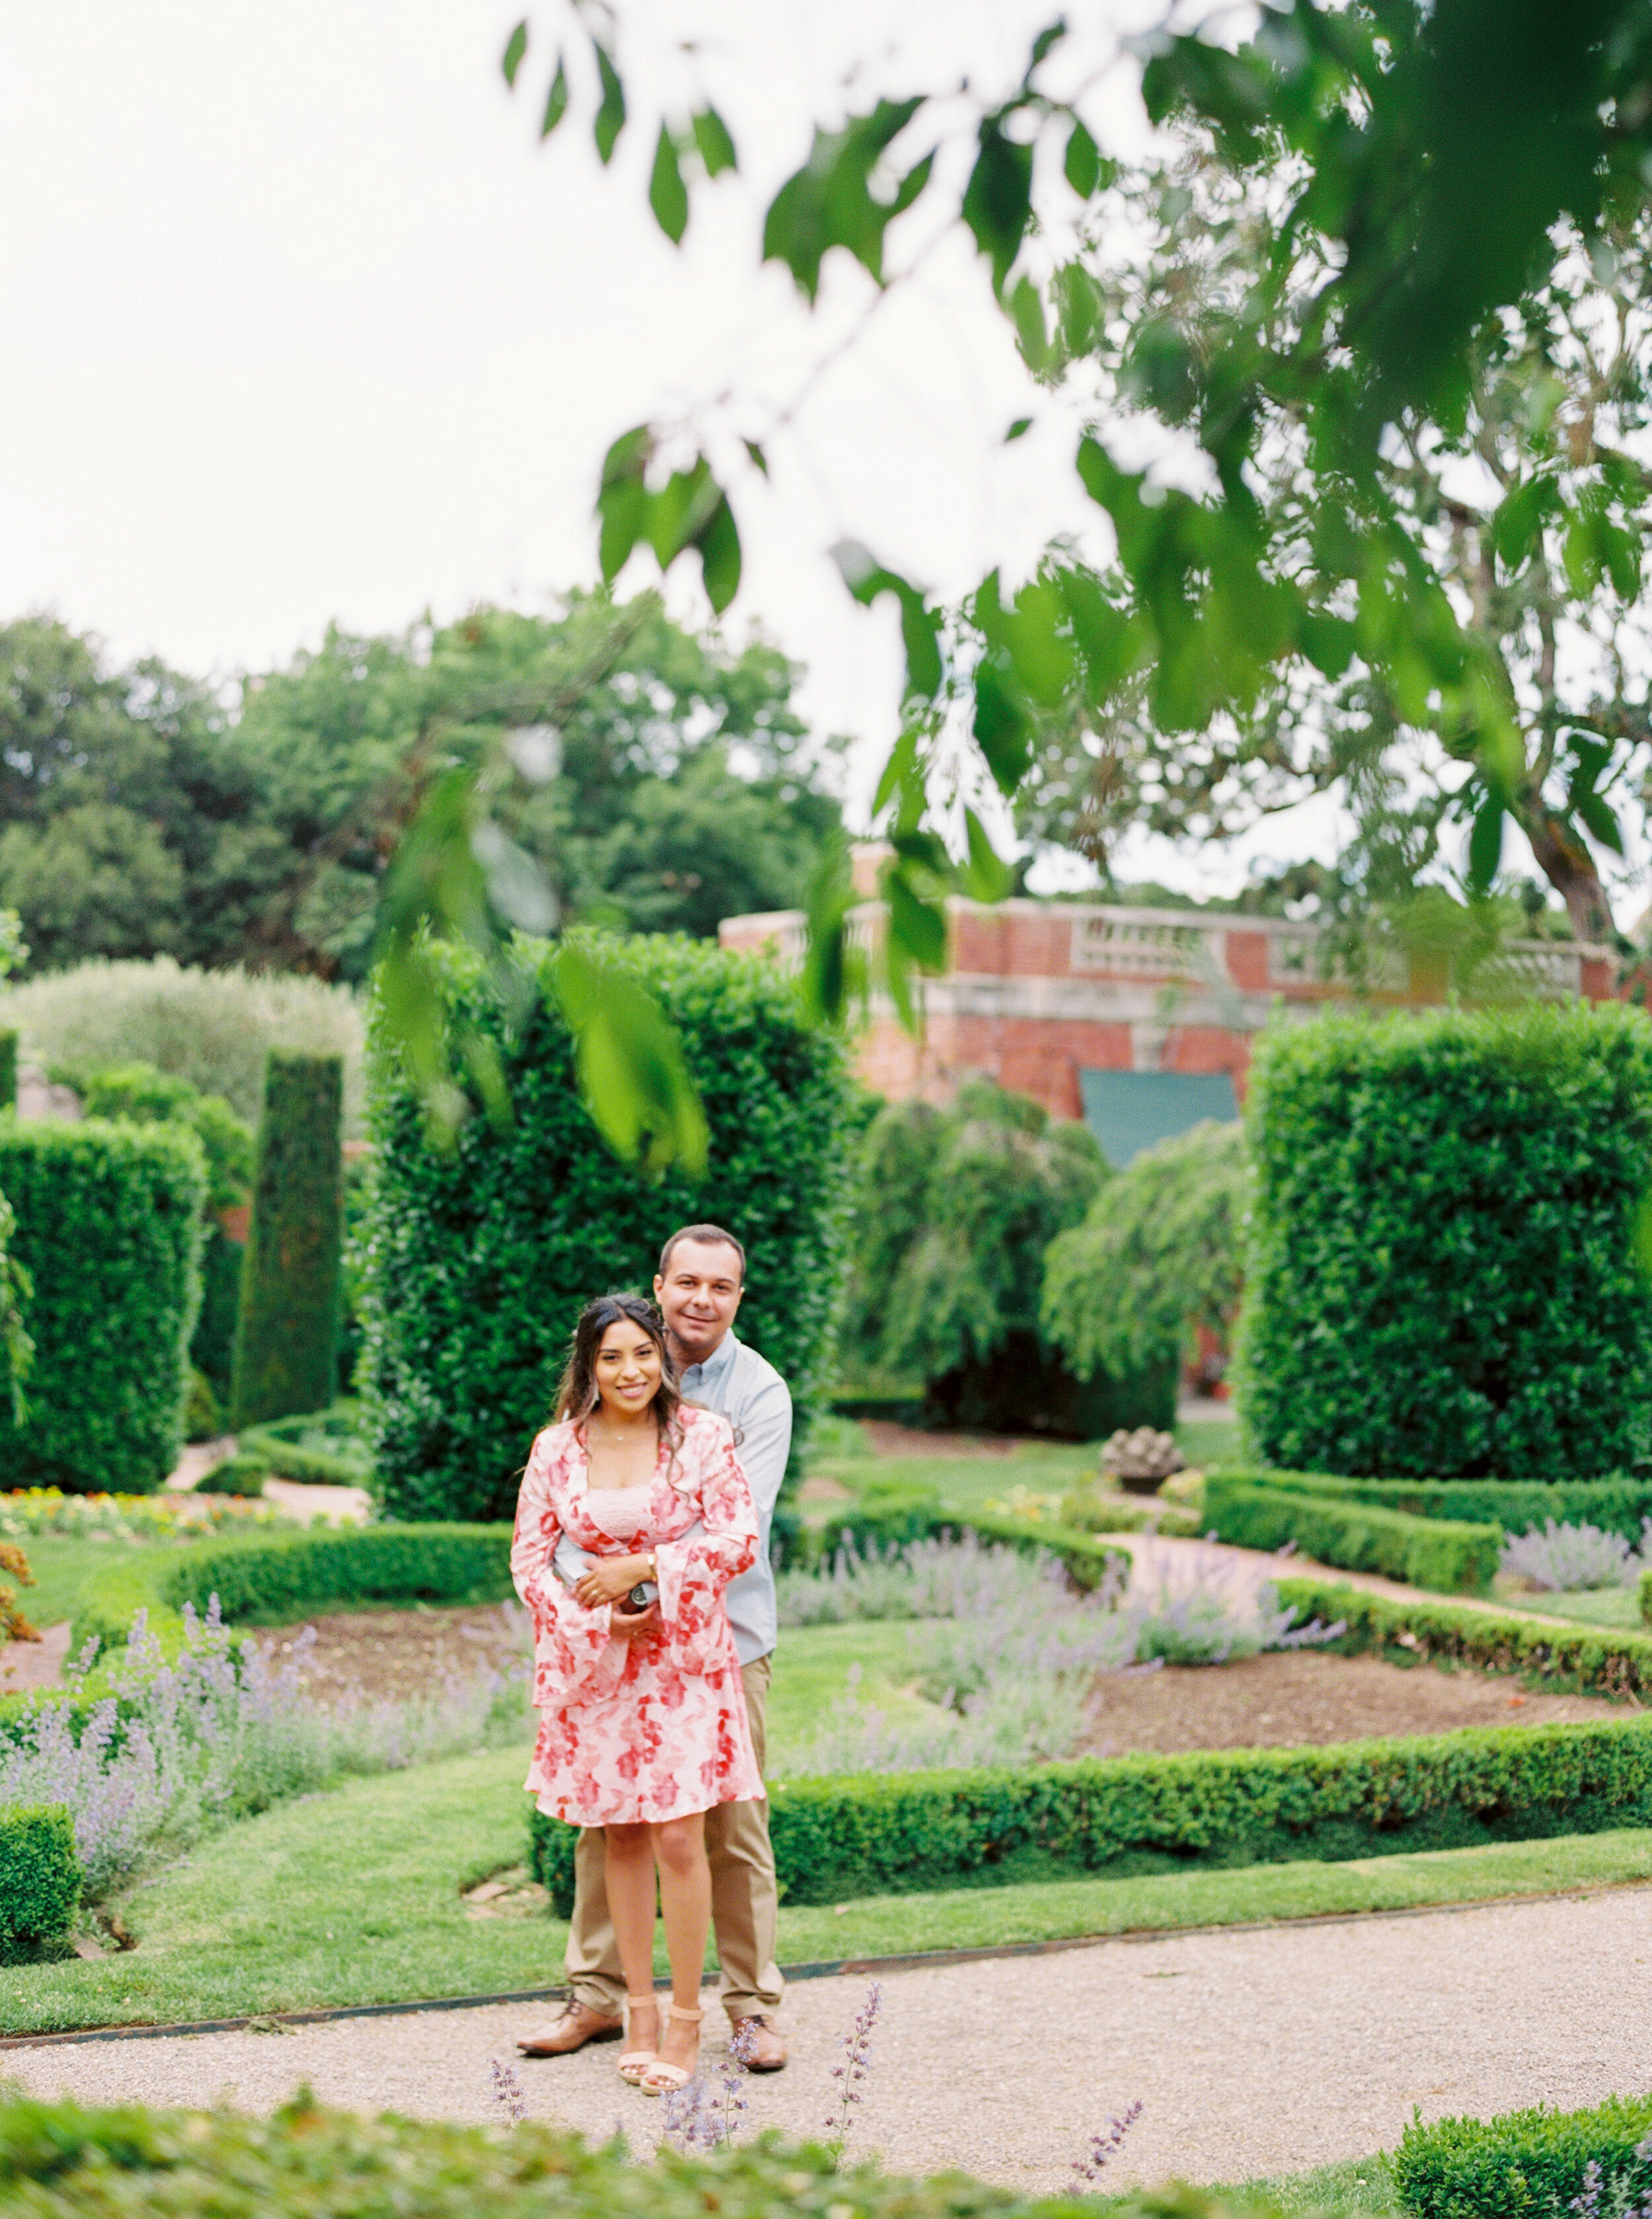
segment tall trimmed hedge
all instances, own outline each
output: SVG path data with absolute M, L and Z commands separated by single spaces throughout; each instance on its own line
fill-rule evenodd
M 188 1350 L 200 1301 L 201 1213 L 207 1173 L 199 1141 L 179 1126 L 0 1121 L 0 1185 L 17 1218 L 12 1253 L 31 1273 L 34 1291 L 24 1318 L 36 1350 L 25 1384 L 28 1412 L 21 1427 L 0 1394 L 0 1464 L 11 1485 L 48 1483 L 77 1492 L 149 1492 L 161 1487 L 177 1459 L 188 1378 Z
M 236 1426 L 327 1408 L 334 1398 L 340 1311 L 343 1227 L 342 1058 L 270 1050 L 264 1112 L 259 1128 L 250 1231 L 242 1265 L 241 1299 L 234 1345 L 233 1412 Z
M 579 1099 L 568 1029 L 542 989 L 547 943 L 522 942 L 520 957 L 534 987 L 526 1010 L 512 1023 L 475 962 L 455 955 L 447 975 L 448 1021 L 456 1030 L 474 1028 L 497 1049 L 511 1091 L 512 1122 L 473 1115 L 449 1151 L 431 1141 L 419 1098 L 375 1030 L 371 1118 L 378 1151 L 364 1260 L 363 1391 L 375 1439 L 376 1482 L 391 1516 L 484 1520 L 511 1516 L 531 1438 L 545 1420 L 570 1329 L 585 1300 L 612 1287 L 649 1290 L 663 1240 L 685 1221 L 724 1223 L 748 1246 L 749 1278 L 736 1330 L 784 1373 L 802 1426 L 823 1395 L 845 1248 L 852 1089 L 842 1043 L 802 1022 L 793 984 L 770 965 L 699 943 L 663 937 L 608 943 L 606 952 L 655 998 L 677 1028 L 710 1123 L 707 1173 L 697 1185 L 674 1168 L 651 1184 L 612 1155 Z
M 1289 1468 L 1378 1476 L 1590 1477 L 1652 1458 L 1652 1290 L 1636 1256 L 1636 1226 L 1652 1169 L 1652 1024 L 1643 1012 L 1609 1004 L 1493 1013 L 1404 1014 L 1375 1023 L 1342 1016 L 1264 1037 L 1252 1067 L 1246 1122 L 1256 1178 L 1245 1298 L 1235 1364 L 1240 1413 L 1264 1460 Z

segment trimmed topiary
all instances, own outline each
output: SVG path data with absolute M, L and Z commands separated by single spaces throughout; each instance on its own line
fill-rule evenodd
M 232 1421 L 237 1427 L 325 1408 L 333 1399 L 340 1303 L 343 1224 L 342 1061 L 338 1056 L 295 1054 L 270 1051 L 234 1349 Z
M 1419 2219 L 1540 2219 L 1562 2211 L 1627 2212 L 1652 2185 L 1652 2164 L 1639 2153 L 1652 2134 L 1652 2097 L 1612 2098 L 1593 2109 L 1564 2112 L 1543 2105 L 1485 2120 L 1456 2116 L 1406 2127 L 1394 2161 L 1394 2184 L 1406 2210 Z M 1596 2195 L 1585 2203 L 1591 2166 L 1595 2168 Z
M 375 1484 L 389 1514 L 403 1519 L 511 1517 L 532 1434 L 544 1423 L 574 1320 L 591 1295 L 615 1286 L 649 1290 L 665 1238 L 686 1222 L 724 1224 L 748 1248 L 748 1287 L 736 1331 L 780 1369 L 793 1395 L 798 1439 L 823 1395 L 843 1259 L 852 1095 L 842 1042 L 804 1021 L 794 983 L 771 965 L 679 939 L 604 943 L 604 960 L 622 967 L 653 996 L 676 1026 L 711 1132 L 707 1172 L 697 1184 L 674 1167 L 653 1182 L 613 1155 L 581 1102 L 567 1024 L 538 982 L 548 945 L 521 942 L 525 1008 L 503 1008 L 480 960 L 446 955 L 448 1021 L 457 1048 L 469 1033 L 497 1053 L 511 1093 L 511 1122 L 495 1122 L 477 1107 L 450 1148 L 431 1140 L 423 1099 L 381 1041 L 372 1072 L 376 1166 L 364 1248 L 363 1395 L 374 1438 Z
M 1588 1477 L 1652 1460 L 1652 1304 L 1636 1240 L 1652 1162 L 1652 1022 L 1618 1004 L 1475 1014 L 1444 1010 L 1370 1022 L 1349 1015 L 1268 1035 L 1258 1047 L 1247 1104 L 1247 1134 L 1257 1183 L 1236 1366 L 1239 1412 L 1264 1461 L 1291 1468 L 1380 1476 Z
M 15 1965 L 60 1952 L 71 1929 L 81 1899 L 82 1874 L 70 1812 L 62 1805 L 15 1806 L 0 1811 L 0 1964 Z
M 0 1121 L 0 1186 L 17 1219 L 12 1255 L 32 1276 L 25 1321 L 35 1350 L 25 1384 L 28 1410 L 22 1424 L 0 1394 L 0 1463 L 13 1487 L 43 1482 L 76 1492 L 152 1492 L 163 1484 L 177 1462 L 188 1382 L 188 1351 L 200 1298 L 199 1260 L 206 1172 L 199 1141 L 181 1126 Z

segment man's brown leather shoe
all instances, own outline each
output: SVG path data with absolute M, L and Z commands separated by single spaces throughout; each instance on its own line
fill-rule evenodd
M 788 2054 L 783 2039 L 765 2014 L 746 2015 L 735 2023 L 735 2031 L 744 2035 L 742 2048 L 746 2067 L 752 2072 L 772 2073 L 785 2068 Z
M 557 2019 L 518 2040 L 518 2049 L 527 2057 L 570 2054 L 591 2042 L 617 2039 L 624 2029 L 619 2017 L 608 2017 L 570 1998 Z

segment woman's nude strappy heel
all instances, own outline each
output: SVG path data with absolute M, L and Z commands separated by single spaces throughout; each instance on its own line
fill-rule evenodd
M 634 2048 L 621 2054 L 618 2060 L 618 2071 L 621 2079 L 634 2085 L 643 2085 L 644 2073 L 657 2062 L 655 2050 Z M 658 1998 L 653 1991 L 643 1995 L 626 1997 L 626 2019 L 628 2035 L 635 2012 L 644 2008 L 658 2009 Z
M 636 2083 L 646 2095 L 659 2096 L 674 2092 L 687 2085 L 695 2076 L 694 2069 L 678 2067 L 655 2055 Z M 699 2026 L 704 2016 L 703 2010 L 686 2010 L 672 2004 L 668 2016 L 674 2020 Z

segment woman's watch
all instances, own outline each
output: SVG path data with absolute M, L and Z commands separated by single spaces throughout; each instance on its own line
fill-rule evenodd
M 652 1550 L 643 1553 L 643 1561 L 646 1567 L 644 1578 L 634 1585 L 627 1599 L 635 1611 L 646 1610 L 658 1598 L 657 1569 L 655 1553 Z

